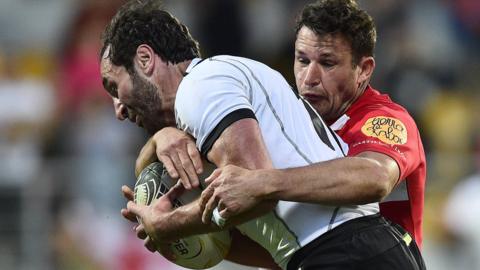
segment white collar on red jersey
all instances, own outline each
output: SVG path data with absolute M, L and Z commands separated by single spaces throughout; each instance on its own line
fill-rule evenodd
M 347 122 L 350 118 L 348 115 L 344 114 L 333 123 L 330 127 L 332 130 L 337 131 L 343 128 L 343 127 Z

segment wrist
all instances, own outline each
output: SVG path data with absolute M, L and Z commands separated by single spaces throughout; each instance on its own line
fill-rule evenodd
M 267 169 L 263 170 L 259 171 L 261 177 L 259 178 L 263 180 L 262 188 L 259 189 L 259 197 L 263 200 L 278 200 L 278 195 L 281 191 L 282 186 L 281 183 L 281 175 L 278 170 L 272 169 Z
M 205 225 L 202 221 L 202 212 L 200 205 L 199 200 L 191 203 L 175 209 L 171 214 L 172 218 L 177 219 L 179 223 L 175 226 L 181 231 L 177 231 L 177 236 L 180 238 L 198 234 L 202 234 L 221 230 L 216 225 L 211 223 Z

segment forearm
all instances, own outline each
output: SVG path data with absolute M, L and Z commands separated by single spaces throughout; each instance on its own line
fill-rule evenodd
M 204 224 L 201 219 L 202 215 L 202 212 L 199 205 L 198 200 L 183 206 L 177 208 L 169 213 L 168 217 L 158 221 L 158 226 L 163 227 L 162 231 L 168 233 L 170 240 L 174 240 L 182 238 L 193 235 L 213 232 L 223 230 L 212 223 L 208 224 Z
M 174 211 L 170 212 L 168 217 L 157 222 L 159 227 L 165 226 L 162 231 L 167 232 L 170 240 L 174 240 L 196 234 L 201 234 L 224 230 L 243 223 L 260 216 L 266 213 L 275 207 L 276 203 L 275 201 L 265 200 L 252 210 L 237 216 L 235 216 L 227 220 L 225 227 L 220 228 L 214 222 L 206 224 L 202 222 L 202 214 L 203 212 L 197 200 L 197 201 L 191 203 L 175 209 Z M 164 221 L 168 219 L 168 223 Z
M 263 199 L 269 199 L 295 201 L 324 204 L 327 205 L 341 205 L 362 204 L 381 201 L 390 192 L 394 185 L 395 181 L 388 174 L 382 164 L 372 159 L 361 157 L 347 157 L 319 163 L 310 166 L 278 170 L 266 170 L 258 172 L 265 175 L 261 176 L 267 182 L 264 186 L 263 195 Z

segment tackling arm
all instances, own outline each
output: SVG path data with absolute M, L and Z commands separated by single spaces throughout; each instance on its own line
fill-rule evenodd
M 337 206 L 363 204 L 381 201 L 392 191 L 399 179 L 399 168 L 396 162 L 389 156 L 375 152 L 367 151 L 359 154 L 355 157 L 346 157 L 318 163 L 303 167 L 278 170 L 272 169 L 249 170 L 235 166 L 229 165 L 215 171 L 206 181 L 211 184 L 203 191 L 201 203 L 204 209 L 203 220 L 207 224 L 217 201 L 221 201 L 225 209 L 220 214 L 225 218 L 234 217 L 256 207 L 260 202 L 272 200 L 279 200 L 303 202 Z M 214 189 L 216 194 L 211 194 Z
M 341 205 L 362 204 L 381 201 L 390 193 L 397 183 L 400 174 L 398 165 L 393 158 L 381 153 L 368 151 L 361 153 L 354 157 L 347 157 L 319 163 L 304 167 L 279 170 L 273 170 L 259 171 L 256 178 L 266 179 L 267 183 L 262 191 L 262 195 L 263 199 L 276 199 L 316 203 L 331 205 Z M 289 181 L 284 181 L 284 179 L 289 179 Z

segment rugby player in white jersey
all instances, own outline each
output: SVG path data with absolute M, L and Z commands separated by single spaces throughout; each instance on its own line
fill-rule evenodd
M 309 105 L 296 97 L 285 80 L 279 73 L 260 63 L 249 59 L 230 56 L 217 56 L 203 60 L 199 58 L 197 42 L 190 36 L 186 27 L 167 12 L 142 1 L 134 1 L 126 4 L 111 21 L 104 34 L 101 62 L 101 72 L 105 88 L 114 99 L 117 118 L 123 120 L 127 118 L 153 134 L 165 126 L 174 124 L 192 136 L 203 156 L 220 168 L 230 164 L 250 169 L 297 167 L 344 156 L 344 145 L 325 125 Z M 392 269 L 416 269 L 411 266 L 409 250 L 404 248 L 390 225 L 378 215 L 378 204 L 354 205 L 341 207 L 285 201 L 266 201 L 240 215 L 229 218 L 224 228 L 202 222 L 202 210 L 199 201 L 174 209 L 168 197 L 163 197 L 149 206 L 141 206 L 130 201 L 122 213 L 127 219 L 134 221 L 137 216 L 141 218 L 143 225 L 139 225 L 137 233 L 140 238 L 150 237 L 160 244 L 190 235 L 235 227 L 250 240 L 241 237 L 235 238 L 227 259 L 244 264 L 264 267 L 290 269 L 298 264 L 289 262 L 297 254 L 308 256 L 311 251 L 333 252 L 340 247 L 349 249 L 359 263 L 357 269 L 371 266 Z M 332 269 L 353 269 L 348 257 L 331 258 Z M 349 241 L 345 247 L 344 235 L 358 241 Z M 382 241 L 364 241 L 380 237 Z M 317 269 L 305 264 L 304 269 Z M 246 253 L 245 245 L 253 247 Z M 219 201 L 218 207 L 221 214 L 222 206 Z M 388 261 L 384 261 L 384 255 L 388 255 Z M 377 256 L 383 260 L 376 263 Z M 259 245 L 254 246 L 250 239 Z

